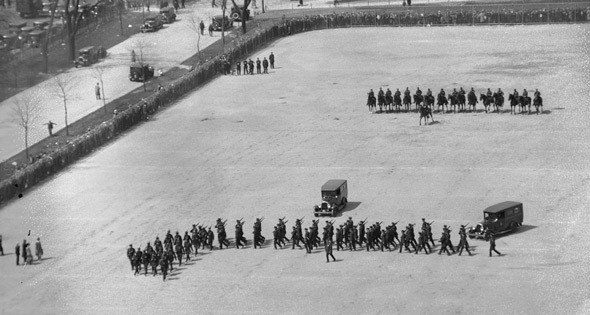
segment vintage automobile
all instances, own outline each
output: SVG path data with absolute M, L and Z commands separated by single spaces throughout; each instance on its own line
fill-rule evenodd
M 5 49 L 10 50 L 20 48 L 18 45 L 19 44 L 18 37 L 16 34 L 3 34 L 1 35 L 0 36 L 0 47 L 5 47 Z
M 41 30 L 36 30 L 29 33 L 30 39 L 30 43 L 32 47 L 38 48 L 41 43 L 45 40 L 46 32 L 47 31 Z
M 154 32 L 158 30 L 163 27 L 163 23 L 161 15 L 156 15 L 158 16 L 154 16 L 145 18 L 144 23 L 140 28 L 141 33 L 150 32 Z
M 106 49 L 102 46 L 89 46 L 80 49 L 78 58 L 74 62 L 75 67 L 85 66 L 89 66 L 94 63 L 98 61 L 98 59 L 106 57 Z
M 235 21 L 242 21 L 242 19 L 243 5 L 237 5 L 237 7 L 235 6 L 234 5 L 231 9 L 230 17 Z M 246 21 L 249 20 L 250 14 L 250 10 L 248 9 L 246 9 L 245 15 L 245 19 Z
M 163 23 L 167 23 L 168 24 L 173 22 L 176 21 L 176 16 L 174 8 L 170 7 L 160 8 L 160 14 L 162 18 Z
M 337 212 L 342 210 L 346 207 L 347 203 L 348 192 L 347 187 L 347 181 L 345 180 L 332 179 L 327 181 L 321 188 L 322 201 L 320 205 L 316 205 L 314 208 L 314 214 L 316 217 L 323 216 L 334 216 Z
M 212 18 L 212 26 L 214 31 L 222 31 L 222 20 L 224 24 L 223 30 L 227 31 L 233 27 L 233 21 L 232 19 L 227 17 L 228 16 L 217 15 Z
M 130 67 L 129 79 L 132 81 L 138 82 L 147 81 L 154 76 L 154 68 L 152 67 L 147 64 L 137 63 L 133 63 Z
M 488 240 L 490 233 L 498 234 L 513 231 L 523 224 L 523 204 L 519 202 L 505 201 L 487 208 L 483 211 L 484 215 L 484 220 L 475 226 L 470 228 L 467 233 L 470 238 L 480 238 Z

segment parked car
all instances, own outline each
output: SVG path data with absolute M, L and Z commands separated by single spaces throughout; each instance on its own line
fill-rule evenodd
M 235 6 L 232 6 L 230 14 L 230 17 L 235 21 L 242 21 L 242 19 L 243 5 L 239 5 Z M 245 19 L 246 21 L 249 20 L 250 14 L 250 10 L 248 9 L 246 9 L 245 15 Z
M 160 8 L 160 14 L 162 17 L 162 19 L 163 23 L 167 23 L 168 24 L 173 22 L 176 21 L 176 16 L 174 8 L 170 7 Z
M 213 30 L 216 31 L 222 31 L 222 25 L 224 25 L 223 31 L 224 30 L 228 30 L 233 27 L 233 20 L 227 16 L 217 15 L 212 18 L 212 22 Z
M 321 204 L 314 207 L 314 214 L 316 217 L 321 216 L 334 216 L 337 212 L 342 210 L 346 207 L 347 203 L 348 194 L 347 185 L 347 181 L 345 180 L 332 179 L 327 181 L 321 188 L 321 192 L 322 200 Z
M 130 71 L 129 76 L 130 81 L 140 82 L 147 81 L 153 77 L 154 75 L 154 68 L 146 64 L 137 63 L 133 63 L 130 67 Z
M 79 55 L 78 58 L 74 62 L 75 67 L 85 66 L 89 66 L 97 61 L 101 58 L 106 57 L 106 49 L 102 46 L 90 46 L 82 48 L 78 51 Z
M 142 33 L 147 32 L 154 32 L 158 30 L 163 27 L 163 23 L 161 15 L 156 15 L 158 16 L 154 16 L 145 18 L 144 23 L 141 27 L 140 30 Z
M 484 216 L 484 220 L 476 225 L 475 227 L 471 227 L 468 232 L 468 236 L 471 238 L 481 238 L 487 240 L 490 233 L 498 234 L 516 230 L 520 226 L 522 225 L 523 219 L 523 204 L 519 202 L 507 201 L 486 208 L 483 212 Z
M 42 30 L 35 30 L 29 33 L 30 39 L 30 43 L 32 47 L 38 48 L 38 47 L 45 39 L 46 35 L 46 31 Z

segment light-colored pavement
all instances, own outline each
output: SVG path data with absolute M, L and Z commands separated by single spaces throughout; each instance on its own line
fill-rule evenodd
M 318 31 L 283 38 L 253 55 L 263 57 L 274 51 L 278 67 L 268 75 L 220 77 L 111 143 L 1 209 L 0 226 L 6 256 L 0 258 L 0 314 L 12 314 L 233 314 L 587 314 L 590 293 L 587 280 L 590 275 L 587 240 L 590 236 L 588 121 L 590 107 L 580 101 L 590 94 L 589 50 L 590 25 L 360 29 Z M 349 215 L 356 221 L 400 221 L 399 227 L 425 219 L 434 220 L 434 237 L 440 236 L 443 224 L 450 225 L 456 246 L 458 225 L 481 220 L 484 207 L 505 200 L 523 201 L 525 207 L 522 231 L 497 239 L 498 250 L 506 256 L 489 258 L 485 241 L 470 241 L 476 256 L 446 256 L 389 252 L 334 252 L 337 263 L 326 263 L 322 248 L 307 256 L 303 250 L 245 249 L 204 250 L 197 260 L 173 273 L 167 283 L 159 277 L 133 276 L 124 253 L 129 244 L 143 247 L 169 229 L 183 233 L 195 223 L 212 224 L 216 218 L 228 218 L 228 235 L 233 238 L 233 220 L 245 217 L 245 237 L 251 241 L 253 218 L 265 216 L 262 233 L 270 240 L 276 219 L 287 215 L 289 229 L 295 218 L 305 217 L 304 228 L 311 224 L 313 205 L 318 202 L 320 185 L 329 178 L 348 178 L 351 208 L 335 221 L 341 225 Z M 545 98 L 545 115 L 488 114 L 481 112 L 454 114 L 433 113 L 437 124 L 418 126 L 418 113 L 370 115 L 364 103 L 368 88 L 406 88 L 450 89 L 461 86 L 483 92 L 488 87 L 539 89 Z M 26 238 L 33 243 L 40 236 L 48 259 L 32 266 L 14 266 L 13 246 Z

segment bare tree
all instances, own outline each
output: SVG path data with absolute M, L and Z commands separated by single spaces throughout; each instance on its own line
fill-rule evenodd
M 75 78 L 71 78 L 67 79 L 59 75 L 54 77 L 54 83 L 56 87 L 55 95 L 59 97 L 63 101 L 64 109 L 64 116 L 66 132 L 66 135 L 69 136 L 68 114 L 67 103 L 68 101 L 73 99 L 72 89 L 73 87 L 73 82 L 75 82 Z
M 222 27 L 222 54 L 226 53 L 225 52 L 225 18 L 226 18 L 225 14 L 227 7 L 227 0 L 222 0 L 221 8 L 222 10 L 222 23 L 221 21 Z
M 197 33 L 197 43 L 198 59 L 199 63 L 201 61 L 200 46 L 201 32 L 200 28 L 200 24 L 197 16 L 195 12 L 193 14 L 189 16 L 188 21 L 187 27 L 191 30 Z
M 106 116 L 107 112 L 106 102 L 105 93 L 105 88 L 103 79 L 104 75 L 105 68 L 99 65 L 97 65 L 92 68 L 92 74 L 91 72 L 92 77 L 98 80 L 102 89 L 102 94 L 103 106 L 105 114 Z
M 80 0 L 65 0 L 65 9 L 64 18 L 67 30 L 68 40 L 68 51 L 70 60 L 75 60 L 75 41 L 78 30 L 81 23 L 83 19 L 83 12 L 79 12 L 79 8 Z
M 146 74 L 145 67 L 147 64 L 145 61 L 145 56 L 147 52 L 153 45 L 152 43 L 147 40 L 145 36 L 141 36 L 143 37 L 138 37 L 133 40 L 129 49 L 127 50 L 136 52 L 136 61 L 142 69 L 142 78 L 144 91 L 147 91 L 146 84 L 146 80 L 145 76 Z
M 14 97 L 14 104 L 12 108 L 14 113 L 14 120 L 16 124 L 24 129 L 25 151 L 27 160 L 30 160 L 29 153 L 28 139 L 30 128 L 37 123 L 40 116 L 40 108 L 38 100 L 31 94 L 27 93 L 20 96 Z

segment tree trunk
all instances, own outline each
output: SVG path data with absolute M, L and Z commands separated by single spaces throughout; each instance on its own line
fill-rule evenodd
M 25 127 L 25 146 L 26 156 L 27 162 L 29 161 L 29 157 L 28 140 L 28 127 Z
M 244 5 L 242 11 L 242 30 L 243 34 L 246 34 L 247 30 L 246 23 L 246 13 L 247 7 L 249 3 L 248 0 L 244 0 Z
M 68 55 L 71 61 L 74 61 L 76 57 L 75 52 L 75 33 L 72 33 L 70 30 L 68 33 Z
M 48 67 L 48 47 L 50 36 L 52 32 L 54 17 L 57 4 L 58 1 L 54 1 L 52 6 L 51 8 L 51 12 L 49 24 L 46 35 L 45 41 L 42 48 L 42 52 L 44 63 L 44 67 L 43 71 L 44 73 L 48 73 L 49 72 Z
M 67 102 L 64 97 L 64 108 L 65 122 L 66 132 L 66 136 L 69 136 L 69 130 L 67 110 Z
M 225 52 L 225 34 L 224 36 L 225 30 L 225 13 L 226 9 L 224 5 L 223 7 L 222 12 L 222 48 L 222 54 L 226 53 Z
M 105 114 L 106 116 L 107 112 L 106 102 L 104 90 L 105 88 L 104 89 L 104 84 L 102 78 L 102 76 L 100 80 L 100 81 L 102 89 L 102 93 L 103 105 Z

